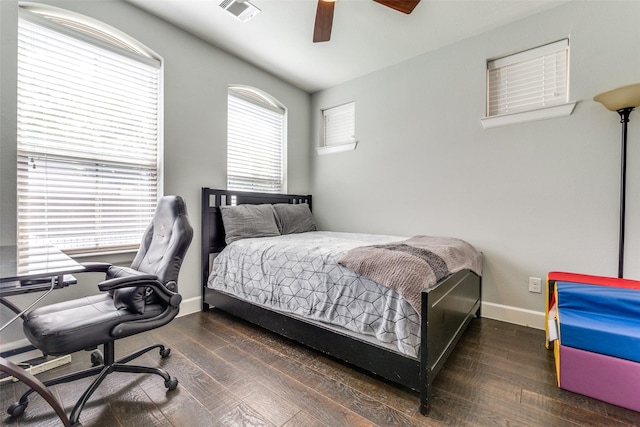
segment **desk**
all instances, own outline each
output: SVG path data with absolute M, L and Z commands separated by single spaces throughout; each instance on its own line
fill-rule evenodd
M 78 263 L 56 248 L 49 246 L 20 250 L 17 246 L 0 246 L 0 303 L 14 312 L 16 316 L 0 328 L 0 332 L 20 317 L 26 312 L 36 305 L 51 292 L 55 289 L 64 287 L 77 282 L 72 274 L 84 271 L 85 267 Z M 26 308 L 21 310 L 5 298 L 9 296 L 42 291 L 47 291 L 33 303 Z
M 16 316 L 0 328 L 1 331 L 20 317 L 34 306 L 55 289 L 65 287 L 76 282 L 73 274 L 83 272 L 86 268 L 55 248 L 47 247 L 25 250 L 20 250 L 15 246 L 0 246 L 0 302 L 14 312 Z M 0 370 L 16 378 L 33 389 L 45 399 L 54 410 L 66 427 L 71 425 L 60 403 L 40 381 L 23 369 L 3 358 L 0 358 Z M 5 299 L 6 296 L 47 291 L 24 310 L 20 310 L 13 304 Z
M 74 283 L 73 274 L 84 271 L 84 267 L 56 248 L 49 246 L 26 250 L 21 250 L 14 246 L 0 246 L 0 297 L 48 290 L 53 279 L 56 288 L 64 287 Z

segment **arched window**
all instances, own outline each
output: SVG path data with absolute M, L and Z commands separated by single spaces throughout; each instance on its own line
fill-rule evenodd
M 19 15 L 18 56 L 18 124 L 17 149 L 18 247 L 26 249 L 46 245 L 53 245 L 66 251 L 86 253 L 136 249 L 143 232 L 152 217 L 160 192 L 161 103 L 162 61 L 145 47 L 121 32 L 98 21 L 54 7 L 29 3 L 21 6 Z
M 286 114 L 286 108 L 271 96 L 257 89 L 243 86 L 231 86 L 228 90 L 228 125 L 227 148 L 227 188 L 231 190 L 239 190 L 277 193 L 286 192 L 285 180 Z

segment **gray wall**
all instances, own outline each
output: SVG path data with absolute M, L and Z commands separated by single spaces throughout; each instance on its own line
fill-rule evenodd
M 640 2 L 595 2 L 575 1 L 535 16 L 312 95 L 314 145 L 318 145 L 321 109 L 352 101 L 356 101 L 356 135 L 360 143 L 355 151 L 324 156 L 312 155 L 311 184 L 316 214 L 321 227 L 327 229 L 408 235 L 423 234 L 456 236 L 471 242 L 484 253 L 484 314 L 541 327 L 545 296 L 528 292 L 528 277 L 545 277 L 548 271 L 559 270 L 605 275 L 617 275 L 620 132 L 619 116 L 591 100 L 594 95 L 621 85 L 640 82 L 640 33 L 636 19 L 640 16 Z M 572 116 L 485 130 L 479 121 L 485 114 L 485 60 L 570 36 L 570 99 L 579 102 Z M 627 277 L 640 277 L 640 112 L 635 112 L 630 123 Z
M 69 1 L 41 1 L 95 18 L 115 27 L 137 39 L 164 58 L 164 194 L 180 194 L 186 199 L 195 235 L 180 275 L 180 290 L 185 300 L 198 298 L 201 294 L 199 251 L 200 243 L 200 187 L 226 188 L 226 131 L 227 85 L 242 84 L 257 87 L 271 94 L 288 108 L 288 191 L 305 194 L 309 190 L 310 126 L 309 94 L 190 35 L 170 24 L 119 0 L 87 1 Z M 0 70 L 1 118 L 0 125 L 1 149 L 0 184 L 1 244 L 15 244 L 15 232 L 16 56 L 17 0 L 0 0 L 1 65 Z M 94 291 L 93 286 L 84 280 L 75 288 L 52 298 L 59 299 Z M 120 258 L 112 261 L 127 263 Z

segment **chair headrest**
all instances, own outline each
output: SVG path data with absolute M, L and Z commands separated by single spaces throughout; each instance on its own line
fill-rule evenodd
M 156 275 L 164 284 L 170 280 L 177 281 L 179 270 L 185 254 L 192 240 L 193 230 L 189 223 L 186 205 L 182 197 L 178 196 L 164 196 L 159 200 L 151 223 L 146 230 L 139 250 L 131 267 L 142 272 Z

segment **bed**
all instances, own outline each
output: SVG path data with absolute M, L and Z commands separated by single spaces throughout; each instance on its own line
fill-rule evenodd
M 392 301 L 396 310 L 405 313 L 401 318 L 384 318 L 378 330 L 386 330 L 393 326 L 406 322 L 411 331 L 404 333 L 400 330 L 388 339 L 386 334 L 352 325 L 332 325 L 328 320 L 307 312 L 307 308 L 297 310 L 284 307 L 269 307 L 261 292 L 244 293 L 225 284 L 221 274 L 237 270 L 233 260 L 242 257 L 251 257 L 262 245 L 269 254 L 279 245 L 291 246 L 294 239 L 293 235 L 248 239 L 227 246 L 222 211 L 233 205 L 307 205 L 312 208 L 312 195 L 273 194 L 242 192 L 202 188 L 202 246 L 201 250 L 203 297 L 203 312 L 214 307 L 372 373 L 387 380 L 420 392 L 420 413 L 427 415 L 430 409 L 431 384 L 471 320 L 480 314 L 481 288 L 481 272 L 471 268 L 464 268 L 439 280 L 431 289 L 418 291 L 418 303 L 405 301 L 392 290 L 380 290 L 383 286 L 342 266 L 337 267 L 348 283 L 357 281 L 359 285 L 385 293 L 385 300 Z M 295 235 L 295 241 L 302 239 L 311 247 L 324 251 L 333 244 L 343 251 L 366 243 L 381 244 L 397 241 L 398 237 L 359 235 L 351 233 L 333 233 L 312 231 Z M 305 282 L 311 283 L 311 278 L 297 273 L 303 284 L 294 286 L 305 288 Z M 334 256 L 323 252 L 320 256 L 325 260 Z M 260 286 L 259 276 L 253 285 Z M 242 246 L 245 253 L 238 252 Z M 213 270 L 214 258 L 217 266 Z

